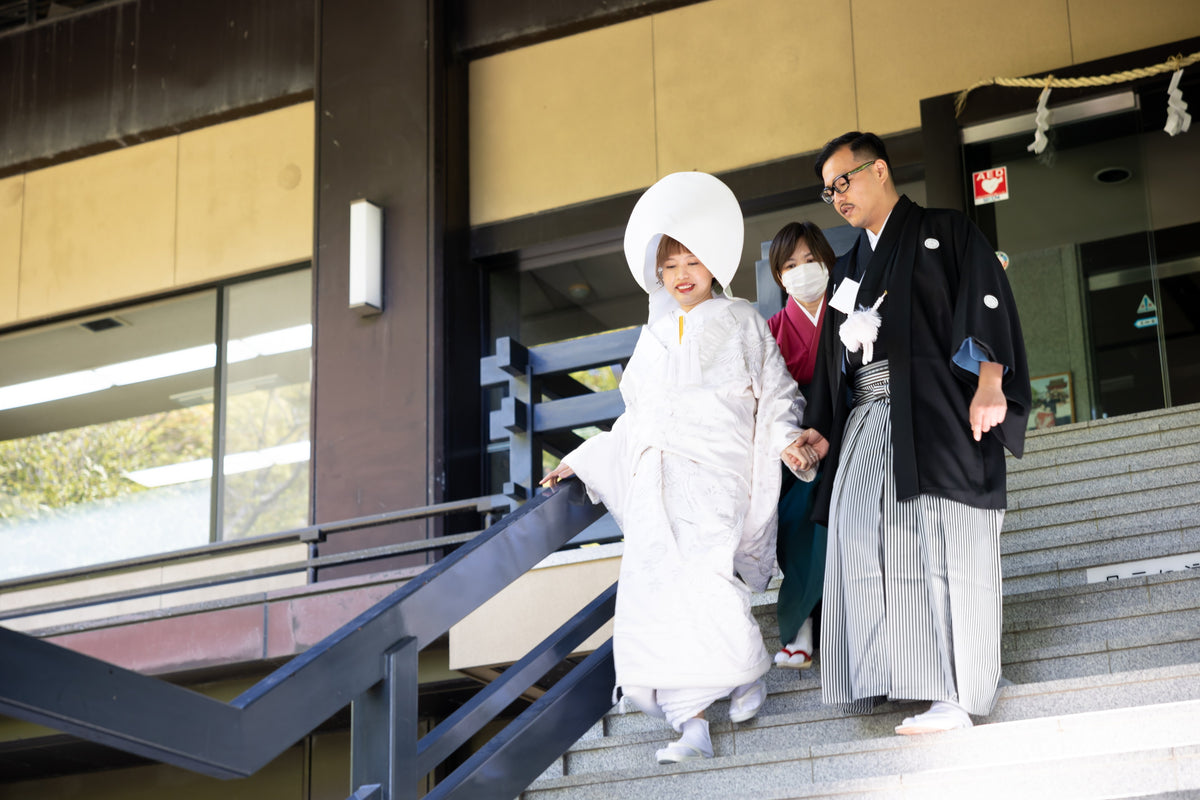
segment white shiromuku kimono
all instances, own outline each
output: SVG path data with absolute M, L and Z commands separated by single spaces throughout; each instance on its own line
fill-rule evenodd
M 760 678 L 772 664 L 750 606 L 750 592 L 764 590 L 774 568 L 780 454 L 798 435 L 803 402 L 765 322 L 750 303 L 718 294 L 684 314 L 678 309 L 657 314 L 643 330 L 619 386 L 627 408 L 610 431 L 596 435 L 563 459 L 585 484 L 592 500 L 605 503 L 625 537 L 614 628 L 614 654 L 618 686 L 654 689 L 670 723 L 676 726 L 735 688 Z M 685 317 L 681 338 L 679 316 Z

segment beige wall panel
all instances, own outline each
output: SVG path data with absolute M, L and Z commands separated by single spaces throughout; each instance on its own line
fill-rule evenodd
M 300 565 L 302 570 L 308 556 L 308 545 L 299 541 L 257 548 L 241 550 L 229 554 L 208 556 L 163 564 L 162 583 L 172 583 L 283 565 Z
M 184 134 L 179 137 L 179 224 L 176 284 L 185 285 L 272 266 L 310 259 L 312 250 L 314 186 L 314 103 L 305 103 Z
M 457 670 L 515 662 L 618 579 L 620 558 L 605 558 L 590 561 L 536 569 L 525 574 L 450 630 L 449 668 Z M 611 621 L 582 644 L 580 651 L 593 650 L 611 636 Z
M 1067 8 L 1061 0 L 1010 0 L 1001 4 L 990 0 L 925 0 L 916 13 L 909 5 L 888 0 L 855 0 L 853 4 L 854 54 L 860 129 L 886 134 L 920 127 L 920 99 L 958 91 L 983 78 L 1021 76 L 1058 68 L 1071 63 Z M 1036 102 L 1036 91 L 1030 90 L 1030 110 Z
M 653 72 L 650 18 L 644 18 L 474 61 L 470 65 L 469 121 L 471 224 L 480 224 L 643 188 L 655 181 Z
M 160 586 L 163 581 L 162 566 L 151 566 L 122 572 L 103 573 L 95 577 L 53 581 L 23 589 L 13 590 L 0 594 L 0 611 L 9 612 L 46 604 L 84 599 L 96 596 L 126 591 L 133 591 Z
M 18 308 L 20 318 L 32 318 L 110 302 L 169 288 L 174 280 L 177 139 L 169 138 L 107 153 L 26 174 Z
M 49 603 L 75 601 L 82 602 L 89 598 L 112 593 L 141 590 L 158 586 L 162 584 L 162 567 L 152 566 L 128 571 L 105 574 L 95 577 L 53 582 L 0 594 L 0 610 L 8 613 Z M 5 621 L 5 626 L 21 631 L 36 631 L 56 626 L 81 624 L 98 620 L 159 610 L 162 606 L 162 597 L 157 594 L 123 601 L 94 605 L 83 605 L 63 610 L 14 618 Z
M 848 0 L 812 0 L 801 5 L 792 0 L 712 0 L 654 16 L 654 40 L 660 175 L 682 170 L 722 171 L 819 149 L 830 137 L 856 126 L 849 5 Z
M 0 180 L 0 325 L 18 319 L 18 287 L 21 239 L 21 228 L 24 188 L 24 175 L 20 175 Z
M 1104 58 L 1152 46 L 1200 35 L 1200 5 L 1194 0 L 1068 0 L 1074 61 L 1078 63 Z

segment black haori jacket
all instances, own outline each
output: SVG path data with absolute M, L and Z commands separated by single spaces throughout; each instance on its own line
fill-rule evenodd
M 1004 447 L 1020 458 L 1032 398 L 1024 345 L 1013 294 L 994 250 L 976 226 L 959 211 L 924 208 L 902 195 L 893 210 L 873 253 L 864 230 L 851 250 L 837 261 L 831 276 L 827 300 L 847 275 L 861 277 L 856 307 L 872 305 L 886 287 L 887 295 L 879 309 L 883 322 L 875 348 L 877 359 L 888 358 L 891 401 L 891 428 L 897 499 L 906 500 L 921 494 L 940 495 L 977 508 L 1004 509 L 1006 504 Z M 846 353 L 838 331 L 847 316 L 828 306 L 813 382 L 805 393 L 808 401 L 803 423 L 818 430 L 831 444 L 824 471 L 831 476 L 837 468 L 845 425 L 851 409 L 851 391 L 843 365 Z M 977 375 L 953 363 L 953 357 L 969 338 L 986 360 L 1005 365 L 1002 388 L 1009 404 L 1005 421 L 975 443 L 969 423 L 969 407 L 977 385 Z M 827 523 L 833 480 L 828 478 L 820 483 L 813 519 Z M 851 357 L 861 360 L 861 350 Z

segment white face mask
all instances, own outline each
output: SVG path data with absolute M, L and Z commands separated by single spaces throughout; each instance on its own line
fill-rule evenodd
M 797 265 L 781 274 L 781 280 L 787 293 L 801 303 L 812 303 L 824 295 L 828 280 L 828 269 L 820 262 L 809 262 Z

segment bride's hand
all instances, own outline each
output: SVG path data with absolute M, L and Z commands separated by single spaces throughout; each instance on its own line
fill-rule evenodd
M 540 486 L 553 488 L 560 480 L 574 476 L 575 473 L 571 467 L 564 463 L 560 463 L 557 467 L 545 476 L 539 483 Z

